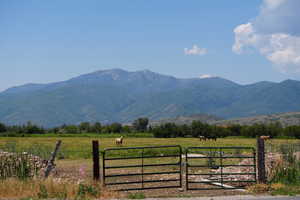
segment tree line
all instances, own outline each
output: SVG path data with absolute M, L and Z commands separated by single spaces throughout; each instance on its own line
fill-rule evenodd
M 208 138 L 221 138 L 229 136 L 241 136 L 250 138 L 254 138 L 258 136 L 267 135 L 272 138 L 279 137 L 292 137 L 300 139 L 300 125 L 296 125 L 285 127 L 282 126 L 279 122 L 270 124 L 265 124 L 243 125 L 236 124 L 228 125 L 213 125 L 205 123 L 198 121 L 194 121 L 189 125 L 178 125 L 174 123 L 168 123 L 162 124 L 151 129 L 151 131 L 155 137 L 162 137 L 166 138 L 173 137 L 197 137 L 202 136 Z
M 64 124 L 61 126 L 50 128 L 46 128 L 36 125 L 31 122 L 27 122 L 26 124 L 22 125 L 14 125 L 10 126 L 0 122 L 0 134 L 6 133 L 19 134 L 43 134 L 47 133 L 62 134 L 71 134 L 94 133 L 99 133 L 97 134 L 106 133 L 120 133 L 143 132 L 148 132 L 148 125 L 149 121 L 148 118 L 138 118 L 130 125 L 124 125 L 120 123 L 115 122 L 110 124 L 102 124 L 99 122 L 92 123 L 88 122 L 83 122 L 77 125 L 73 124 Z
M 120 123 L 102 124 L 99 122 L 91 123 L 87 122 L 83 122 L 77 125 L 64 125 L 48 129 L 41 127 L 29 122 L 27 124 L 10 126 L 0 123 L 0 133 L 26 134 L 43 134 L 47 133 L 62 134 L 71 134 L 94 133 L 98 134 L 107 133 L 120 133 L 147 132 L 152 133 L 154 137 L 164 138 L 177 137 L 197 137 L 202 136 L 207 137 L 220 138 L 230 136 L 240 136 L 252 138 L 263 135 L 267 135 L 273 138 L 278 137 L 292 137 L 300 139 L 300 125 L 296 125 L 284 127 L 278 122 L 271 124 L 265 124 L 243 125 L 236 124 L 230 125 L 213 125 L 194 120 L 190 125 L 185 124 L 183 125 L 178 125 L 174 123 L 166 123 L 155 126 L 150 126 L 148 118 L 138 118 L 130 125 L 124 125 Z

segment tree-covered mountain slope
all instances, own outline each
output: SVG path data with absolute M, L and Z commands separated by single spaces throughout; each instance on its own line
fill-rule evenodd
M 21 124 L 30 121 L 48 127 L 64 124 L 77 123 L 84 121 L 109 123 L 110 122 L 129 122 L 139 117 L 148 117 L 153 120 L 204 113 L 218 116 L 222 118 L 231 118 L 300 110 L 300 81 L 287 80 L 280 83 L 264 82 L 248 85 L 240 85 L 222 78 L 205 78 L 181 79 L 152 72 L 147 70 L 132 72 L 125 71 L 121 69 L 112 69 L 99 71 L 79 76 L 66 81 L 47 84 L 29 84 L 8 89 L 0 94 L 0 121 L 9 124 Z

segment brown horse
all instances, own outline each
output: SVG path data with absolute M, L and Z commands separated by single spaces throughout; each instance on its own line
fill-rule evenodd
M 260 139 L 266 140 L 270 139 L 270 136 L 260 136 Z

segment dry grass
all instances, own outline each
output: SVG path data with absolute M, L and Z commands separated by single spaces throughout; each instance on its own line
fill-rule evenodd
M 271 184 L 270 188 L 272 189 L 270 190 L 279 190 L 284 188 L 286 186 L 284 184 L 280 183 L 273 183 L 275 184 Z
M 0 198 L 15 199 L 27 198 L 40 199 L 48 198 L 67 199 L 87 199 L 106 198 L 104 199 L 116 198 L 119 196 L 114 192 L 108 191 L 101 188 L 100 184 L 92 182 L 79 183 L 73 182 L 63 181 L 59 179 L 36 180 L 32 180 L 22 181 L 15 179 L 0 180 Z
M 247 190 L 251 193 L 259 194 L 264 193 L 265 193 L 269 192 L 270 188 L 271 187 L 267 184 L 254 184 L 256 185 L 252 185 L 248 187 L 247 186 Z

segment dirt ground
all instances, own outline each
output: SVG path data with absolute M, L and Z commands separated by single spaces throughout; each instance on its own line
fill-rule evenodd
M 213 190 L 209 189 L 210 188 L 219 188 L 218 186 L 206 184 L 190 184 L 191 187 L 204 188 L 208 188 L 207 190 L 186 190 L 185 181 L 185 175 L 183 172 L 182 181 L 182 187 L 180 188 L 153 189 L 149 190 L 118 191 L 114 191 L 123 188 L 140 188 L 142 184 L 136 184 L 112 186 L 105 186 L 106 190 L 113 190 L 117 197 L 126 198 L 131 195 L 135 195 L 137 193 L 142 193 L 146 197 L 191 197 L 198 196 L 196 197 L 207 196 L 214 196 L 246 194 L 249 193 L 245 190 L 227 190 L 221 189 Z M 92 162 L 89 160 L 61 160 L 57 162 L 56 168 L 53 172 L 51 177 L 58 179 L 68 179 L 72 181 L 81 182 L 88 179 L 92 179 Z M 163 175 L 153 175 L 145 176 L 143 180 L 159 180 L 178 179 L 180 174 L 165 174 Z M 132 177 L 122 177 L 110 178 L 106 180 L 107 183 L 112 182 L 118 182 L 139 181 L 141 177 L 134 176 Z M 179 181 L 174 182 L 154 183 L 145 183 L 143 187 L 175 186 L 179 186 Z M 129 170 L 127 169 L 117 169 L 119 170 L 114 170 L 112 174 L 116 173 L 119 174 L 134 173 L 138 173 L 141 171 L 134 169 Z M 171 169 L 166 170 L 179 170 L 174 167 Z M 164 171 L 161 169 L 157 169 L 155 170 Z M 192 176 L 191 180 L 195 179 Z

